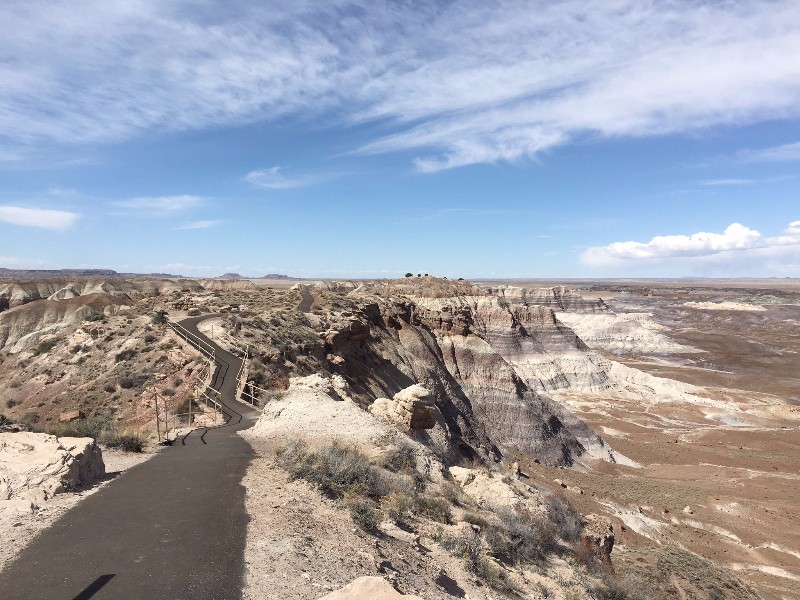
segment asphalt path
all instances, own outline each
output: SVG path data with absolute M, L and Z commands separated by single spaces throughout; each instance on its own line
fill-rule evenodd
M 0 575 L 0 600 L 199 599 L 241 599 L 246 529 L 245 488 L 240 484 L 253 453 L 248 443 L 235 433 L 254 424 L 258 411 L 235 400 L 236 378 L 241 361 L 212 342 L 197 330 L 197 323 L 207 317 L 187 319 L 180 324 L 215 348 L 220 365 L 215 372 L 214 386 L 221 391 L 221 403 L 225 406 L 226 424 L 219 427 L 195 430 L 147 461 L 128 470 L 79 503 L 34 539 Z

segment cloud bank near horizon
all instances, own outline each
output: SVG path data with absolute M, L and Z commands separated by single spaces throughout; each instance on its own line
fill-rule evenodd
M 142 0 L 133 4 L 88 0 L 79 16 L 67 1 L 29 0 L 4 3 L 0 53 L 16 60 L 0 65 L 0 158 L 19 156 L 27 148 L 56 143 L 109 143 L 131 139 L 152 131 L 186 131 L 298 117 L 325 129 L 382 120 L 390 130 L 352 150 L 367 153 L 413 151 L 417 170 L 431 172 L 473 164 L 523 160 L 588 136 L 639 137 L 696 131 L 706 127 L 745 124 L 800 115 L 800 15 L 800 4 L 792 0 L 768 2 L 641 2 L 630 0 L 505 1 L 488 5 L 476 0 L 454 3 L 299 2 L 266 11 L 258 2 L 243 2 L 231 7 L 175 1 Z M 773 149 L 751 150 L 740 158 L 747 161 L 796 160 L 800 142 Z M 275 174 L 262 173 L 266 184 L 281 185 Z
M 800 275 L 800 221 L 793 221 L 783 230 L 782 235 L 768 236 L 739 223 L 733 223 L 721 233 L 699 232 L 689 235 L 674 235 L 656 236 L 647 242 L 628 241 L 588 248 L 581 254 L 581 262 L 586 266 L 606 272 L 634 272 L 641 269 L 650 270 L 655 267 L 684 269 L 685 274 L 722 275 L 737 273 L 764 276 L 784 275 Z

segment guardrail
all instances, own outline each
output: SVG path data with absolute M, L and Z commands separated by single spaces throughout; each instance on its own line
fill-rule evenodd
M 192 333 L 178 323 L 173 322 L 167 319 L 166 323 L 170 327 L 182 338 L 209 358 L 216 361 L 216 349 L 205 341 Z

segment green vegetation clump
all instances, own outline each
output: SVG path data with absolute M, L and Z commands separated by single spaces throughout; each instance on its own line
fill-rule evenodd
M 32 352 L 33 356 L 37 356 L 43 354 L 49 353 L 53 348 L 57 346 L 58 340 L 53 339 L 53 340 L 40 341 L 37 345 Z
M 92 437 L 96 442 L 112 448 L 117 448 L 127 452 L 142 452 L 147 439 L 142 435 L 137 433 L 125 433 L 118 431 L 108 417 L 90 417 L 71 422 L 51 424 L 45 427 L 45 432 L 58 437 Z
M 115 359 L 116 362 L 120 362 L 128 360 L 136 356 L 137 352 L 135 349 L 126 349 L 116 354 Z

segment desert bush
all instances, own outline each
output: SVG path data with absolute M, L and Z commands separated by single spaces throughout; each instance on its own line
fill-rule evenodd
M 174 389 L 170 388 L 166 388 L 160 393 L 164 396 L 171 397 L 175 395 L 175 393 Z
M 390 448 L 381 456 L 379 465 L 393 472 L 413 473 L 416 469 L 416 460 L 414 450 L 411 446 L 404 444 L 399 444 Z
M 115 359 L 116 362 L 121 362 L 133 358 L 137 353 L 136 349 L 126 349 L 116 354 Z
M 47 340 L 45 341 L 40 341 L 37 345 L 32 352 L 33 356 L 36 356 L 50 352 L 59 342 L 56 340 Z
M 441 523 L 448 524 L 452 522 L 452 513 L 449 502 L 441 498 L 432 497 L 424 495 L 418 495 L 414 498 L 413 505 L 413 511 L 416 513 Z
M 124 389 L 130 389 L 134 387 L 134 379 L 129 376 L 124 376 L 119 379 L 119 386 Z
M 110 428 L 110 422 L 108 418 L 100 417 L 92 417 L 66 423 L 56 423 L 48 425 L 45 429 L 46 432 L 57 437 L 90 437 L 98 441 L 102 436 L 104 431 Z
M 8 399 L 6 402 L 6 407 L 10 409 L 21 404 L 22 402 L 21 400 L 13 399 Z
M 279 461 L 290 473 L 293 477 L 302 478 L 314 484 L 331 497 L 340 498 L 346 494 L 368 496 L 375 496 L 374 488 L 376 479 L 373 469 L 365 455 L 357 448 L 335 441 L 329 446 L 310 451 L 303 441 L 293 441 L 277 449 L 276 453 Z
M 102 315 L 96 312 L 92 311 L 85 316 L 84 320 L 88 322 L 94 322 L 98 321 L 102 319 Z
M 111 383 L 106 383 L 103 388 L 105 392 L 110 393 L 112 393 L 116 391 L 116 387 L 115 385 Z
M 648 600 L 648 596 L 641 590 L 633 582 L 615 578 L 612 576 L 607 576 L 603 581 L 603 585 L 594 591 L 597 600 Z
M 149 334 L 145 335 L 144 340 L 146 343 L 151 344 L 155 342 L 159 339 L 156 335 L 152 334 Z
M 549 498 L 547 508 L 548 516 L 556 531 L 561 538 L 568 542 L 575 543 L 580 539 L 582 529 L 581 520 L 581 515 L 563 495 L 554 495 Z
M 489 521 L 478 513 L 472 512 L 465 512 L 462 517 L 462 521 L 472 524 L 476 525 L 482 528 L 488 526 L 489 526 Z
M 451 554 L 464 560 L 466 568 L 493 588 L 504 591 L 513 591 L 514 587 L 511 584 L 505 571 L 493 563 L 484 556 L 484 549 L 480 535 L 472 531 L 466 531 L 458 535 L 444 534 L 437 536 L 440 545 Z
M 351 518 L 358 527 L 365 531 L 372 532 L 376 531 L 380 521 L 378 512 L 373 507 L 371 503 L 363 500 L 356 500 L 350 502 L 348 506 Z
M 390 492 L 381 499 L 381 506 L 391 520 L 397 524 L 403 524 L 405 520 L 411 513 L 415 503 L 412 495 L 399 490 Z
M 115 448 L 128 452 L 138 453 L 142 452 L 146 439 L 140 435 L 136 434 L 123 434 L 112 431 L 105 431 L 101 436 L 99 441 L 108 447 Z
M 161 310 L 155 311 L 152 315 L 151 320 L 153 324 L 160 325 L 167 323 L 167 315 L 166 311 Z
M 188 310 L 188 316 L 199 316 L 201 313 L 201 311 L 197 308 L 192 308 Z
M 555 544 L 555 535 L 552 527 L 548 522 L 525 511 L 515 512 L 507 510 L 499 512 L 500 522 L 499 526 L 490 525 L 484 528 L 483 532 L 492 554 L 507 563 L 516 564 L 523 562 L 542 561 Z
M 78 344 L 71 347 L 70 350 L 71 353 L 76 354 L 80 352 L 84 349 L 83 345 L 79 344 Z

